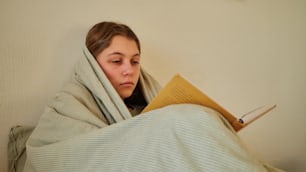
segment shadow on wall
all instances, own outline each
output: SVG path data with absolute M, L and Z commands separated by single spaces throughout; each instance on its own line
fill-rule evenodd
M 278 168 L 279 168 L 286 171 L 291 172 L 302 172 L 305 168 L 306 170 L 306 164 L 301 161 L 302 160 L 291 158 L 291 160 L 284 162 L 280 162 Z

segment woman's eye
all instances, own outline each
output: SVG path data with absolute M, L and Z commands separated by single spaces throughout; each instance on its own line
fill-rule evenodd
M 132 61 L 132 64 L 139 64 L 139 61 Z
M 117 64 L 121 62 L 121 60 L 113 60 L 110 62 Z

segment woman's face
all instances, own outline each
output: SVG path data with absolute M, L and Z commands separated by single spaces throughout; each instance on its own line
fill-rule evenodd
M 105 49 L 100 53 L 96 56 L 97 61 L 111 83 L 122 99 L 129 98 L 127 97 L 131 96 L 137 84 L 139 78 L 140 72 L 140 53 L 138 49 L 135 41 L 127 38 L 123 36 L 113 36 L 110 46 Z

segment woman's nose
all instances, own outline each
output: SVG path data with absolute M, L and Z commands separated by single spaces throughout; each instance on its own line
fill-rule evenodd
M 125 65 L 124 63 L 123 70 L 123 75 L 131 75 L 133 72 L 133 67 L 130 63 L 126 63 Z

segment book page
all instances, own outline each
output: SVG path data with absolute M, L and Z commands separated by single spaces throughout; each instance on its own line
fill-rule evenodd
M 242 116 L 240 116 L 242 117 L 238 120 L 242 123 L 246 125 L 252 122 L 258 118 L 262 116 L 270 111 L 276 107 L 276 105 L 274 104 L 270 105 L 267 105 L 259 107 L 247 113 Z
M 163 107 L 168 105 L 175 104 L 186 103 L 202 105 L 213 109 L 217 111 L 223 115 L 232 125 L 237 122 L 242 125 L 237 118 L 230 113 L 218 104 L 205 94 L 190 83 L 179 75 L 175 75 L 170 81 L 158 94 L 152 101 L 143 111 L 144 112 Z M 243 126 L 238 126 L 239 130 Z

